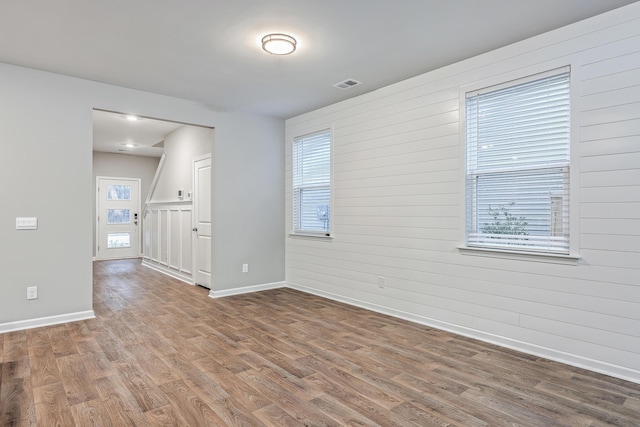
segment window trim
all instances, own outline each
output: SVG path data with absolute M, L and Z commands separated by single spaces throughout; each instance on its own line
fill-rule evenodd
M 459 238 L 462 243 L 456 247 L 459 254 L 528 261 L 573 265 L 577 265 L 580 259 L 579 250 L 579 224 L 580 220 L 579 209 L 579 173 L 579 141 L 579 134 L 580 67 L 571 61 L 544 66 L 536 65 L 509 72 L 499 74 L 471 83 L 459 86 L 459 141 L 461 153 L 460 160 L 460 169 L 462 176 L 460 187 L 460 205 L 462 210 L 459 223 Z M 570 116 L 569 165 L 569 254 L 564 254 L 538 251 L 532 252 L 514 249 L 468 246 L 466 225 L 467 215 L 466 190 L 467 162 L 466 119 L 467 114 L 466 107 L 467 97 L 472 95 L 516 85 L 520 81 L 533 80 L 551 75 L 559 74 L 565 71 L 570 71 L 570 86 L 569 90 Z
M 333 231 L 335 210 L 334 209 L 334 164 L 333 160 L 334 146 L 334 133 L 333 126 L 329 126 L 314 131 L 308 132 L 292 137 L 290 150 L 291 158 L 290 166 L 291 168 L 291 181 L 290 185 L 291 193 L 291 217 L 289 237 L 307 238 L 314 239 L 326 239 L 330 240 L 334 238 L 334 229 Z M 327 231 L 296 230 L 295 220 L 296 216 L 295 207 L 295 192 L 296 194 L 294 167 L 295 158 L 294 154 L 295 150 L 295 141 L 298 139 L 325 133 L 329 133 L 329 199 L 330 213 Z
M 579 256 L 561 254 L 557 254 L 541 252 L 531 252 L 502 249 L 489 248 L 466 246 L 458 246 L 457 249 L 461 255 L 481 256 L 493 258 L 497 258 L 515 260 L 520 260 L 551 263 L 569 265 L 577 265 L 580 259 Z

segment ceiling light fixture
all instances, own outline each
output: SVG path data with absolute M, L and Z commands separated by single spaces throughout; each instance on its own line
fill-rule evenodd
M 262 38 L 262 48 L 267 52 L 274 55 L 287 55 L 293 53 L 296 49 L 297 42 L 296 39 L 286 34 L 275 33 L 273 34 L 268 34 Z
M 136 121 L 140 120 L 140 118 L 136 116 L 132 115 L 127 115 L 125 116 L 124 116 L 127 120 L 132 121 Z

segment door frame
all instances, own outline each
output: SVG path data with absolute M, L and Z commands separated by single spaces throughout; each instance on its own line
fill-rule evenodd
M 96 176 L 95 198 L 96 202 L 96 212 L 94 220 L 95 228 L 95 250 L 96 260 L 105 260 L 111 258 L 101 258 L 99 255 L 100 233 L 100 224 L 98 220 L 100 213 L 100 197 L 99 193 L 100 183 L 101 180 L 111 180 L 134 181 L 138 182 L 138 196 L 137 203 L 138 221 L 137 232 L 138 252 L 135 256 L 127 257 L 125 258 L 138 258 L 142 256 L 142 241 L 141 243 L 142 231 L 141 192 L 142 192 L 141 185 L 141 178 L 120 177 L 100 176 Z

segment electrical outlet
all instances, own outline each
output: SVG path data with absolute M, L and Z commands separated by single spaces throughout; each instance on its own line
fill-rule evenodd
M 378 282 L 379 288 L 384 288 L 385 286 L 385 277 L 381 276 L 379 276 L 379 278 Z
M 37 286 L 30 286 L 32 287 L 27 287 L 27 300 L 33 300 L 38 298 L 37 293 Z
M 249 267 L 248 264 L 243 264 L 242 267 L 242 271 L 243 273 L 247 273 L 249 271 Z

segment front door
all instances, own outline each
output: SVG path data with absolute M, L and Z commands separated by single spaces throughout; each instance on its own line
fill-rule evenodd
M 211 157 L 208 155 L 193 160 L 193 207 L 192 211 L 193 219 L 192 223 L 194 236 L 193 243 L 193 260 L 194 264 L 193 269 L 194 274 L 193 279 L 195 284 L 201 285 L 207 288 L 211 288 L 212 244 L 211 185 L 212 181 L 211 170 Z
M 141 221 L 140 208 L 140 180 L 131 178 L 115 178 L 97 177 L 97 221 L 96 226 L 97 238 L 96 259 L 107 259 L 131 258 L 140 256 L 140 230 L 139 225 Z

